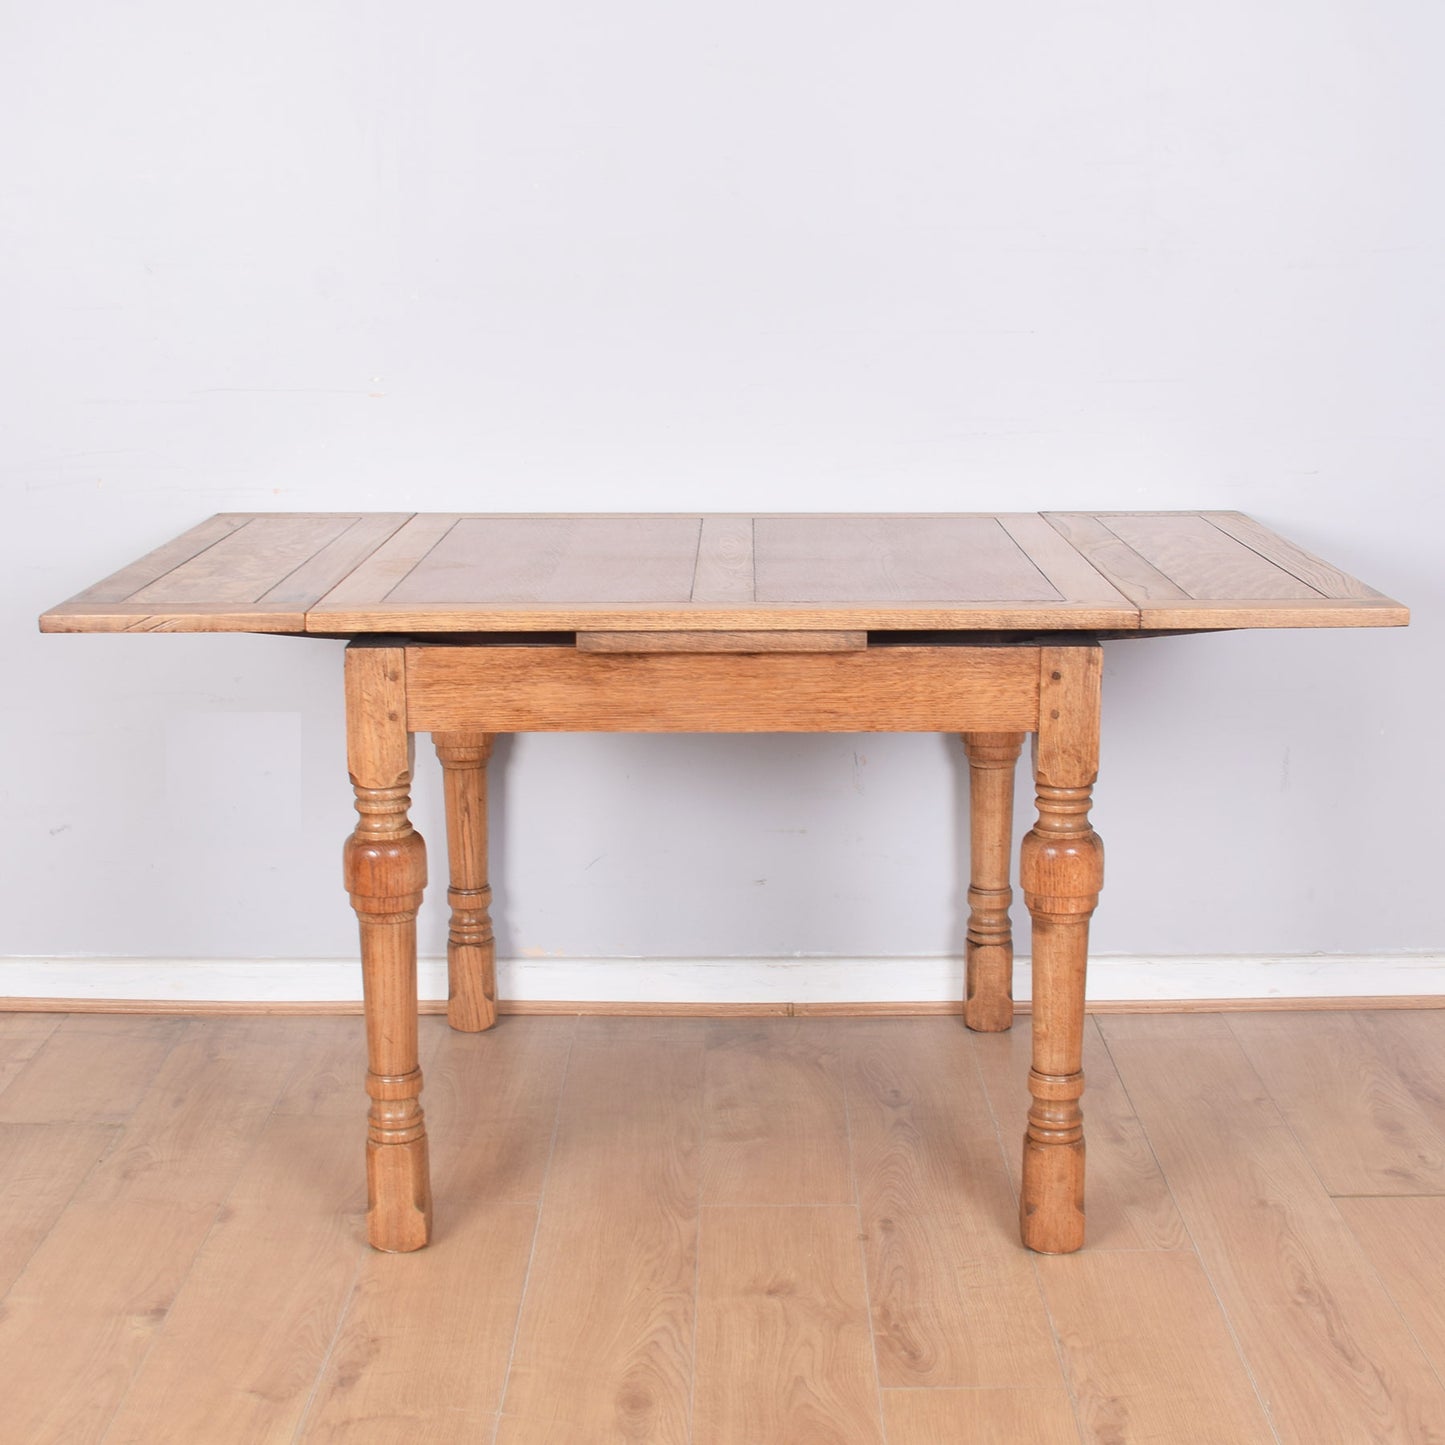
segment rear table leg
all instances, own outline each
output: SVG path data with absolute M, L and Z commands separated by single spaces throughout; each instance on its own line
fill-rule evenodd
M 1009 911 L 1012 898 L 1010 879 L 1014 775 L 1025 734 L 975 732 L 962 734 L 970 775 L 971 852 L 964 1021 L 971 1030 L 1004 1031 L 1011 1026 L 1013 1014 L 1012 985 L 1013 949 Z
M 432 735 L 437 754 L 443 768 L 450 877 L 449 899 L 451 914 L 448 948 L 449 997 L 447 1015 L 451 1028 L 462 1031 L 483 1031 L 496 1023 L 495 944 L 490 916 L 491 892 L 487 879 L 487 766 L 493 743 L 492 735 L 481 732 L 446 732 Z

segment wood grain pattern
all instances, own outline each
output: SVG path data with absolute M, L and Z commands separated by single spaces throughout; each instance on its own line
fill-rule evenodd
M 24 1012 L 0 1013 L 0 1094 L 40 1050 L 62 1021 L 66 1014 L 59 1011 L 38 1013 Z M 12 1003 L 0 1000 L 0 1008 L 15 1007 Z
M 1080 1439 L 1070 1398 L 1064 1389 L 884 1389 L 883 1402 L 888 1445 L 1076 1445 Z
M 415 1257 L 369 1253 L 300 1438 L 309 1445 L 351 1445 L 357 1441 L 425 1441 L 429 1445 L 471 1445 L 491 1439 L 506 1377 L 538 1205 L 483 1201 L 469 1209 L 450 1231 Z M 479 1282 L 476 1289 L 457 1289 L 460 1279 Z
M 1014 1367 L 1003 1344 L 1020 1296 L 992 1274 L 991 1250 L 1036 1272 L 1014 1240 L 1005 1172 L 969 1056 L 1005 1097 L 1006 1131 L 1026 1096 L 1027 1038 L 967 1033 L 958 1018 L 813 1021 L 816 1045 L 841 1059 L 848 1109 L 816 1120 L 839 1134 L 863 1218 L 852 1204 L 700 1207 L 705 1045 L 755 1024 L 680 1018 L 507 1018 L 485 1039 L 454 1033 L 436 1016 L 420 1031 L 443 1203 L 433 1250 L 401 1259 L 365 1250 L 350 1116 L 359 1093 L 358 1022 L 341 1018 L 213 1020 L 188 1024 L 124 1124 L 65 1122 L 0 1127 L 0 1272 L 34 1244 L 0 1310 L 7 1382 L 0 1437 L 28 1442 L 177 1440 L 246 1445 L 258 1440 L 491 1441 L 507 1325 L 532 1248 L 528 1222 L 542 1212 L 517 1359 L 532 1378 L 512 1391 L 504 1441 L 563 1442 L 877 1439 L 872 1350 L 895 1379 L 945 1378 L 952 1359 L 981 1380 Z M 1107 1022 L 1150 1132 L 1192 1226 L 1169 1259 L 1136 1248 L 1148 1231 L 1108 1233 L 1107 1184 L 1132 1190 L 1103 1145 L 1111 1125 L 1141 1130 L 1093 1026 L 1084 1031 L 1092 1163 L 1089 1250 L 1038 1261 L 1090 1441 L 1258 1439 L 1239 1360 L 1258 1378 L 1281 1442 L 1439 1441 L 1445 1435 L 1444 1354 L 1445 1196 L 1328 1199 L 1223 1017 L 1198 1014 L 1115 1015 Z M 1029 1384 L 882 1388 L 888 1445 L 1058 1445 L 1078 1438 L 1063 1374 L 1047 1357 Z M 1430 1114 L 1440 1102 L 1445 1010 L 1352 1016 Z M 694 1266 L 701 1256 L 710 1291 L 693 1351 Z M 882 1272 L 862 1260 L 879 1246 L 879 1222 L 897 1221 Z
M 329 1118 L 278 1117 L 272 1121 L 155 1333 L 153 1343 L 105 1435 L 115 1445 L 148 1445 L 159 1440 L 290 1440 L 304 1415 L 359 1267 L 362 1204 L 354 1141 Z
M 1301 580 L 1326 597 L 1384 600 L 1381 594 L 1243 514 L 1236 512 L 1209 512 L 1204 515 L 1211 524 Z
M 849 1169 L 844 1086 L 836 1032 L 825 1023 L 795 1020 L 760 1020 L 745 1028 L 732 1024 L 710 1027 L 705 1061 L 703 1202 L 707 1204 L 810 1204 L 853 1203 L 854 1191 Z
M 702 518 L 697 561 L 691 600 L 699 604 L 728 604 L 751 603 L 755 598 L 753 518 L 747 516 L 713 515 Z
M 119 1126 L 83 1123 L 54 1123 L 46 1124 L 0 1124 L 0 1157 L 4 1162 L 0 1177 L 0 1298 L 10 1288 L 88 1173 L 112 1148 L 119 1133 Z
M 1034 513 L 1005 513 L 998 516 L 998 523 L 1060 596 L 1077 603 L 1085 602 L 1128 609 L 1129 599 L 1116 587 L 1080 552 L 1070 545 L 1042 514 Z
M 1037 720 L 1037 649 L 1004 647 L 983 649 L 893 647 L 860 653 L 829 654 L 604 656 L 555 647 L 466 648 L 422 645 L 407 648 L 408 725 L 413 732 L 467 730 L 510 732 L 569 730 L 759 732 L 804 731 L 968 731 L 982 727 L 1032 730 Z
M 1437 1129 L 1396 1064 L 1396 1052 L 1363 1029 L 1351 1014 L 1302 1012 L 1235 1015 L 1229 1026 L 1330 1194 L 1445 1194 L 1445 1136 Z
M 1427 1366 L 1370 1263 L 1335 1208 L 1223 1020 L 1206 1016 L 1120 1016 L 1101 1021 L 1106 1041 L 1166 1174 L 1199 1256 L 1225 1310 L 1281 1442 L 1414 1445 L 1438 1441 L 1445 1430 L 1445 1391 Z
M 683 603 L 691 597 L 701 526 L 700 518 L 672 516 L 461 517 L 415 566 L 379 600 L 400 605 L 433 604 Z
M 1391 1010 L 1372 1010 L 1354 1014 L 1357 1024 L 1376 1050 L 1387 1054 L 1412 1099 L 1430 1120 L 1437 1134 L 1445 1134 L 1445 1000 L 1436 999 L 1427 1007 L 1406 1012 Z
M 785 1441 L 792 1445 L 883 1445 L 878 1388 L 866 1324 L 865 1290 L 857 1238 L 857 1215 L 852 1207 L 798 1207 L 790 1208 L 710 1208 L 705 1213 L 699 1266 L 694 1445 L 733 1445 L 746 1441 Z
M 1105 526 L 1151 564 L 1172 579 L 1188 596 L 1197 600 L 1315 600 L 1321 595 L 1317 590 L 1210 523 L 1205 516 L 1146 514 L 1111 514 L 1101 520 Z
M 992 516 L 915 517 L 822 515 L 811 517 L 762 516 L 754 520 L 756 595 L 760 602 L 795 603 L 1050 601 L 1066 600 Z
M 1438 1195 L 1409 1198 L 1353 1198 L 1336 1200 L 1338 1210 L 1380 1276 L 1416 1340 L 1438 1376 L 1445 1380 L 1445 1291 L 1440 1286 L 1445 1277 L 1445 1197 Z
M 210 631 L 305 632 L 305 612 L 400 527 L 409 514 L 226 514 L 212 519 L 46 614 L 41 620 L 41 631 Z
M 62 1122 L 123 1123 L 150 1085 L 163 1060 L 188 1029 L 185 1020 L 139 1017 L 119 1020 L 105 1015 L 66 1016 L 16 1072 L 0 1097 L 0 1122 Z
M 678 1039 L 622 1041 L 614 1047 L 579 1040 L 573 1047 L 497 1445 L 543 1445 L 560 1440 L 637 1442 L 641 1445 L 686 1445 L 693 1333 L 702 1087 L 702 1036 L 695 1031 Z
M 1173 1445 L 1273 1445 L 1275 1438 L 1200 1263 L 1191 1252 L 1100 1252 L 1038 1261 L 1039 1275 L 1060 1345 L 1064 1367 L 1086 1442 L 1167 1440 Z
M 972 1057 L 971 1039 L 957 1019 L 851 1022 L 838 1033 L 845 1051 L 851 1152 L 863 1228 L 874 1339 L 883 1386 L 1052 1386 L 1059 1377 L 1053 1342 L 1030 1259 L 1016 1245 L 1014 1201 L 995 1123 Z
M 1096 515 L 1081 513 L 1047 513 L 1045 518 L 1075 550 L 1134 604 L 1156 603 L 1162 600 L 1185 600 L 1188 596 L 1184 589 L 1131 548 Z
M 6 1429 L 16 1441 L 96 1440 L 132 1382 L 223 1203 L 259 1137 L 285 1074 L 285 1043 L 265 1020 L 192 1023 L 155 1072 L 111 1152 L 91 1170 L 12 1286 L 0 1312 L 0 1357 L 7 1361 Z

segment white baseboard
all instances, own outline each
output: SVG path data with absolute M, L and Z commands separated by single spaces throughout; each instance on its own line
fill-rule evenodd
M 498 961 L 500 998 L 542 1004 L 553 1002 L 696 1004 L 948 1003 L 962 995 L 962 960 L 948 957 L 661 959 L 522 958 Z M 157 959 L 90 957 L 0 957 L 0 1001 L 34 999 L 266 1004 L 359 1001 L 360 969 L 354 959 Z M 1091 1001 L 1154 1003 L 1180 1001 L 1414 997 L 1445 994 L 1445 954 L 1179 957 L 1103 956 L 1090 959 L 1088 992 Z M 421 959 L 418 990 L 423 1001 L 446 999 L 445 959 Z M 1014 992 L 1021 1001 L 1030 997 L 1028 960 L 1018 961 Z

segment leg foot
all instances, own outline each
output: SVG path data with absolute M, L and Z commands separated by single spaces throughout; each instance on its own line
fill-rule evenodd
M 1014 773 L 1024 737 L 1023 733 L 965 733 L 963 739 L 970 772 L 971 854 L 964 1010 L 965 1025 L 976 1031 L 1005 1031 L 1011 1027 L 1013 1016 L 1012 982 L 1013 948 L 1009 910 L 1012 899 L 1010 876 Z
M 429 1180 L 428 1142 L 424 1133 L 408 1142 L 380 1144 L 369 1138 L 366 1152 L 368 1193 L 367 1236 L 371 1247 L 384 1252 L 409 1252 L 425 1247 L 430 1237 L 432 1214 Z

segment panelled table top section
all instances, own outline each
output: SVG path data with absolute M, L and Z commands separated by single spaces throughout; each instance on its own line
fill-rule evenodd
M 1238 512 L 938 514 L 934 515 L 745 515 L 219 514 L 43 615 L 40 628 L 49 632 L 228 631 L 337 635 L 444 632 L 804 630 L 1115 631 L 1405 624 L 1406 609 Z

